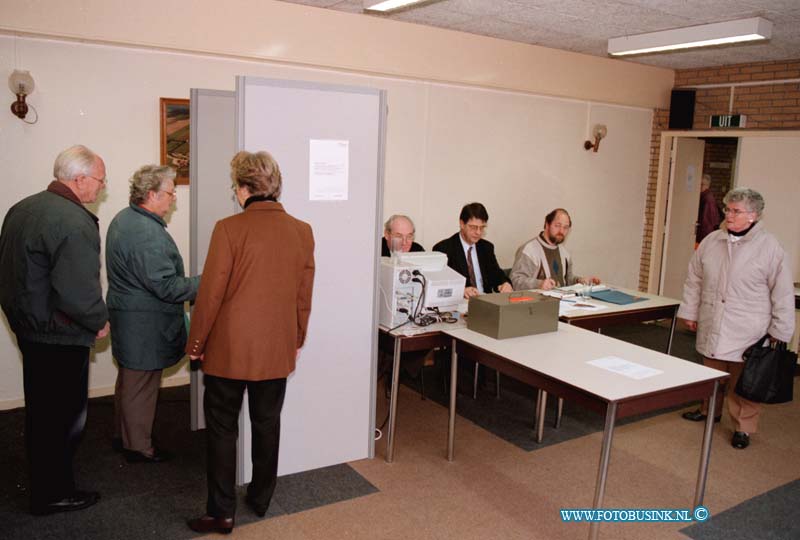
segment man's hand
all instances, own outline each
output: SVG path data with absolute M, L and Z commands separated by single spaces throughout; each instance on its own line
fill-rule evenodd
M 498 292 L 503 293 L 513 292 L 513 288 L 510 283 L 506 282 L 503 283 L 503 284 L 498 287 Z
M 204 354 L 202 354 L 198 356 L 196 355 L 189 355 L 190 360 L 193 361 L 203 361 L 204 359 Z
M 469 299 L 471 297 L 479 295 L 479 292 L 477 288 L 473 287 L 465 287 L 464 293 L 464 297 L 465 299 Z
M 104 338 L 108 335 L 110 328 L 110 323 L 106 322 L 104 326 L 98 331 L 96 335 L 96 339 L 100 339 Z
M 543 280 L 540 287 L 543 290 L 550 290 L 556 287 L 556 282 L 552 278 L 548 278 L 544 280 Z
M 695 332 L 697 331 L 697 321 L 693 321 L 684 319 L 681 319 L 689 330 Z

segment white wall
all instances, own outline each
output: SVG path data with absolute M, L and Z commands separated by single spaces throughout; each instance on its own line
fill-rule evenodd
M 605 58 L 353 13 L 348 13 L 272 0 L 226 0 L 222 8 L 218 0 L 60 0 L 0 0 L 0 30 L 28 35 L 40 35 L 99 43 L 106 43 L 180 51 L 193 51 L 233 57 L 275 61 L 286 64 L 329 67 L 347 71 L 460 83 L 646 107 L 668 107 L 674 75 L 672 70 L 609 58 Z
M 767 230 L 776 236 L 786 252 L 795 283 L 800 281 L 800 213 L 797 208 L 800 203 L 800 134 L 795 133 L 761 137 L 743 137 L 739 139 L 735 185 L 739 187 L 749 187 L 761 193 L 765 201 L 765 208 L 763 222 Z
M 37 38 L 15 38 L 0 34 L 0 72 L 6 77 L 15 66 L 30 70 L 38 87 L 28 101 L 40 112 L 37 125 L 27 125 L 12 116 L 6 107 L 0 114 L 0 151 L 6 182 L 0 196 L 1 216 L 16 201 L 45 187 L 51 178 L 52 161 L 59 151 L 74 143 L 86 144 L 105 158 L 110 182 L 105 199 L 96 206 L 103 235 L 112 217 L 127 204 L 127 179 L 138 166 L 159 160 L 158 97 L 188 97 L 190 87 L 234 90 L 234 77 L 241 74 L 382 87 L 387 89 L 389 106 L 384 214 L 406 212 L 418 222 L 418 239 L 427 248 L 456 231 L 458 211 L 463 204 L 477 199 L 487 205 L 491 218 L 488 238 L 496 243 L 501 266 L 510 266 L 517 246 L 538 232 L 545 213 L 557 205 L 569 208 L 576 226 L 567 244 L 577 260 L 577 271 L 590 271 L 618 284 L 635 288 L 637 283 L 649 152 L 651 110 L 404 79 L 393 79 L 253 61 Z M 11 333 L 0 328 L 0 408 L 22 405 L 21 362 Z M 108 344 L 102 342 L 92 366 L 90 384 L 96 394 L 112 391 L 116 372 Z M 188 188 L 179 186 L 177 207 L 168 228 L 188 262 Z M 581 148 L 594 123 L 607 123 L 609 134 L 596 155 Z M 183 380 L 184 372 L 173 376 Z

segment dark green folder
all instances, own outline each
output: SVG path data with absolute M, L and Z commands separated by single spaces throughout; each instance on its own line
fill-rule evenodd
M 608 289 L 608 290 L 599 291 L 591 293 L 591 297 L 602 301 L 619 305 L 624 305 L 646 300 L 646 298 L 641 296 L 633 296 L 617 290 Z

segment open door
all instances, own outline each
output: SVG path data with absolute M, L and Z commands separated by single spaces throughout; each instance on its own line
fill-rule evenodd
M 671 160 L 670 180 L 664 236 L 664 248 L 662 253 L 659 295 L 677 299 L 681 298 L 689 261 L 693 253 L 695 240 L 695 227 L 699 205 L 700 183 L 702 175 L 705 142 L 694 138 L 676 137 L 673 141 Z

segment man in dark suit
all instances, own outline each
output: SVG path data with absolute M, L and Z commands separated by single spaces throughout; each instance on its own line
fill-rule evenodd
M 414 242 L 415 230 L 414 224 L 408 216 L 397 214 L 390 217 L 385 223 L 384 228 L 384 234 L 382 240 L 381 256 L 386 257 L 391 257 L 391 247 L 393 243 L 397 245 L 398 250 L 402 252 L 423 252 L 424 248 L 419 244 Z
M 512 292 L 513 288 L 505 273 L 500 267 L 495 256 L 493 244 L 482 239 L 488 220 L 488 214 L 485 208 L 481 203 L 474 202 L 464 206 L 459 217 L 460 231 L 452 236 L 437 243 L 432 250 L 447 254 L 449 266 L 467 278 L 464 297 L 468 298 L 482 293 L 503 292 Z

